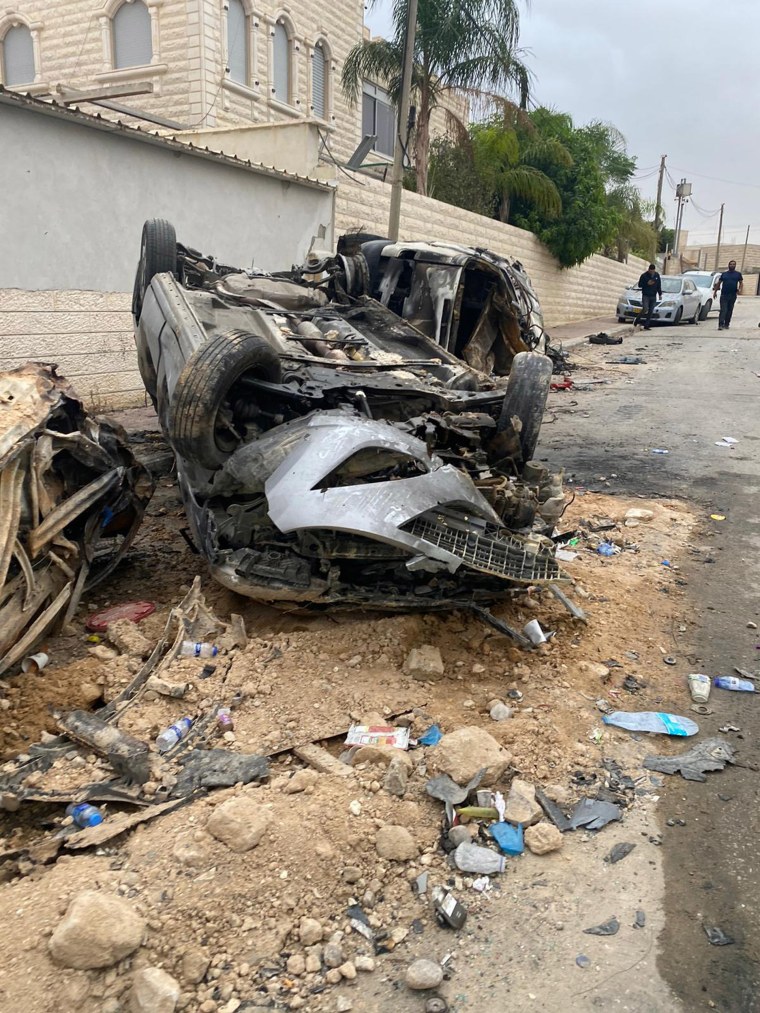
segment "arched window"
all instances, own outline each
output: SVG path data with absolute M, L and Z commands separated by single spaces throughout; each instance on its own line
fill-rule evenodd
M 33 83 L 36 75 L 33 41 L 31 31 L 26 25 L 19 24 L 11 26 L 3 37 L 0 47 L 0 54 L 2 61 L 2 82 L 5 86 L 10 87 Z
M 117 10 L 112 19 L 113 57 L 113 65 L 115 69 L 137 66 L 150 65 L 153 55 L 151 17 L 148 8 L 142 0 L 127 0 Z
M 273 88 L 274 96 L 277 100 L 286 104 L 292 104 L 291 85 L 291 45 L 287 30 L 283 23 L 279 22 L 274 26 L 273 45 Z
M 245 85 L 250 83 L 250 18 L 246 11 L 243 0 L 228 0 L 227 23 L 227 64 L 229 76 L 232 80 Z
M 327 119 L 328 109 L 328 92 L 329 58 L 324 46 L 320 41 L 315 45 L 312 55 L 312 73 L 311 77 L 312 87 L 311 105 L 313 116 L 323 120 Z

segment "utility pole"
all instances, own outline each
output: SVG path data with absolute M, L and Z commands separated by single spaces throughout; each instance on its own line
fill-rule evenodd
M 687 182 L 684 177 L 676 187 L 676 199 L 678 203 L 674 244 L 674 256 L 680 257 L 680 237 L 685 203 L 687 203 L 692 191 L 692 184 Z M 677 273 L 680 273 L 681 265 L 679 260 Z
M 740 272 L 743 272 L 744 270 L 746 258 L 750 231 L 750 227 L 748 224 L 747 230 L 743 252 L 742 261 L 741 263 Z
M 659 244 L 660 233 L 662 226 L 661 217 L 662 207 L 661 203 L 666 160 L 667 156 L 663 155 L 661 158 L 657 190 L 654 227 L 655 227 L 655 240 L 652 258 L 652 262 L 655 262 L 656 255 Z
M 719 267 L 719 260 L 721 244 L 722 230 L 724 211 L 725 204 L 721 204 L 720 211 L 719 223 L 715 258 L 714 271 L 717 271 Z
M 418 0 L 409 0 L 408 5 L 401 94 L 398 111 L 397 128 L 394 151 L 394 161 L 391 180 L 391 196 L 388 235 L 393 242 L 398 241 L 403 183 L 404 159 L 405 150 L 404 139 L 408 140 L 408 127 L 417 20 Z

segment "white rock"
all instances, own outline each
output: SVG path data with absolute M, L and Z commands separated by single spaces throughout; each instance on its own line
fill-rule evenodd
M 543 812 L 535 797 L 535 787 L 527 781 L 516 778 L 512 781 L 507 797 L 504 817 L 505 821 L 509 822 L 515 825 L 521 824 L 526 827 L 539 822 L 542 818 Z
M 648 521 L 654 519 L 654 511 L 642 508 L 632 508 L 625 512 L 625 519 L 627 520 Z
M 506 720 L 512 717 L 512 709 L 502 702 L 497 702 L 490 709 L 490 716 L 494 721 L 498 722 Z
M 552 824 L 548 822 L 541 822 L 527 828 L 524 833 L 525 844 L 533 854 L 542 855 L 558 850 L 563 847 L 563 838 L 561 832 Z
M 174 1013 L 181 992 L 179 984 L 173 977 L 163 970 L 157 967 L 146 967 L 136 972 L 134 976 L 130 998 L 130 1013 Z
M 483 768 L 487 770 L 481 782 L 481 786 L 485 787 L 495 784 L 502 777 L 510 762 L 511 756 L 489 733 L 477 726 L 466 726 L 443 736 L 440 742 L 428 752 L 429 764 L 435 771 L 447 773 L 457 784 L 463 785 L 467 783 Z
M 424 645 L 411 650 L 404 664 L 404 671 L 413 678 L 424 681 L 438 681 L 444 676 L 444 667 L 440 651 L 437 647 L 430 645 Z
M 437 988 L 443 980 L 443 970 L 438 962 L 422 958 L 414 961 L 407 969 L 405 979 L 407 986 L 414 990 L 425 990 Z
M 49 947 L 52 958 L 58 963 L 75 969 L 87 969 L 111 966 L 135 951 L 141 944 L 145 932 L 146 924 L 129 903 L 120 898 L 95 891 L 85 891 L 73 899 L 64 917 L 53 932 L 49 941 Z
M 236 853 L 243 853 L 257 846 L 273 820 L 271 811 L 249 798 L 243 797 L 232 797 L 215 808 L 208 820 L 207 831 Z
M 374 972 L 376 964 L 373 957 L 364 955 L 357 955 L 353 961 L 357 971 L 362 972 Z

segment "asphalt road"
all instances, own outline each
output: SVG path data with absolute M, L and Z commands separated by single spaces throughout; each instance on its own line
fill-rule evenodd
M 760 625 L 760 333 L 760 298 L 745 298 L 738 302 L 730 331 L 718 332 L 716 314 L 698 326 L 658 327 L 626 337 L 622 347 L 578 346 L 571 355 L 586 366 L 581 376 L 593 376 L 599 364 L 621 353 L 642 355 L 647 364 L 622 370 L 620 378 L 578 396 L 575 413 L 563 410 L 568 394 L 551 395 L 551 404 L 560 407 L 555 423 L 545 426 L 537 454 L 588 487 L 625 494 L 682 498 L 693 504 L 699 520 L 690 555 L 678 562 L 687 581 L 694 624 L 676 646 L 692 671 L 731 675 L 735 666 L 760 672 L 760 631 L 748 628 L 749 621 Z M 741 728 L 724 736 L 737 747 L 740 766 L 709 774 L 706 783 L 688 783 L 677 776 L 669 779 L 661 806 L 665 879 L 665 928 L 660 938 L 659 971 L 687 1012 L 714 1008 L 724 1013 L 756 1013 L 760 1002 L 760 697 L 714 689 L 709 704 L 713 714 L 700 718 L 701 738 L 720 736 L 718 729 L 728 723 Z M 718 926 L 735 939 L 734 945 L 710 946 L 703 926 Z M 714 445 L 726 435 L 739 440 L 733 450 Z M 667 826 L 668 818 L 684 818 L 686 826 Z M 687 714 L 690 701 L 685 692 L 680 704 Z M 651 453 L 656 448 L 668 450 L 666 455 Z

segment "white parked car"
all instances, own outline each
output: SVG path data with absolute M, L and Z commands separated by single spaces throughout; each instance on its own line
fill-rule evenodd
M 702 306 L 700 293 L 695 284 L 691 279 L 681 275 L 661 277 L 662 297 L 657 303 L 652 315 L 652 322 L 660 322 L 678 325 L 683 320 L 696 324 L 701 317 Z M 619 298 L 617 308 L 617 318 L 620 323 L 636 319 L 642 312 L 642 295 L 639 287 L 635 285 L 625 290 Z
M 696 286 L 699 292 L 701 299 L 701 309 L 699 319 L 704 321 L 713 308 L 718 309 L 719 299 L 713 298 L 713 288 L 720 276 L 720 272 L 714 272 L 693 270 L 684 272 L 684 276 L 690 279 Z

